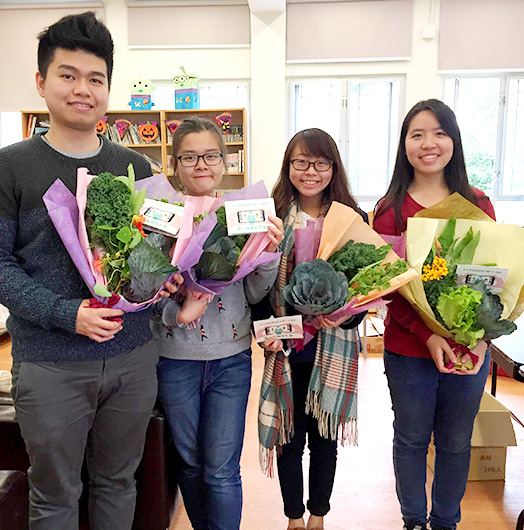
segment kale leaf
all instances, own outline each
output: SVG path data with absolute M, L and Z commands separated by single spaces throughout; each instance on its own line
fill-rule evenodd
M 362 243 L 358 243 L 353 240 L 349 240 L 341 249 L 333 254 L 327 261 L 337 271 L 343 272 L 349 282 L 357 273 L 358 270 L 383 260 L 391 248 L 391 244 L 384 245 L 378 248 L 371 244 Z

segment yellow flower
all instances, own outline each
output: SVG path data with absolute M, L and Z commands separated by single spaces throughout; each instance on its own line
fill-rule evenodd
M 445 259 L 439 256 L 435 256 L 431 265 L 424 265 L 422 271 L 422 281 L 426 282 L 432 280 L 440 280 L 442 277 L 447 276 L 448 272 L 447 263 Z

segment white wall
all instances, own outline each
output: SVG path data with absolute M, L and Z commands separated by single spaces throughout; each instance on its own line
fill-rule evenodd
M 110 101 L 110 110 L 129 109 L 129 80 L 140 76 L 157 80 L 171 80 L 183 65 L 188 72 L 198 74 L 203 80 L 220 80 L 224 79 L 245 80 L 249 82 L 251 95 L 249 145 L 250 178 L 253 182 L 263 178 L 270 189 L 277 177 L 287 141 L 287 98 L 286 82 L 289 78 L 319 76 L 371 76 L 389 74 L 401 75 L 405 80 L 405 98 L 403 112 L 420 99 L 441 96 L 441 84 L 437 70 L 438 38 L 438 14 L 440 10 L 440 0 L 414 0 L 413 35 L 412 57 L 408 60 L 396 61 L 312 64 L 286 64 L 285 57 L 286 27 L 286 14 L 265 13 L 251 14 L 251 47 L 203 49 L 198 48 L 170 49 L 130 49 L 128 45 L 127 24 L 127 8 L 125 0 L 105 0 L 103 10 L 106 23 L 112 34 L 115 44 L 115 64 Z M 45 109 L 45 105 L 34 90 L 34 71 L 30 75 L 24 71 L 23 78 L 17 78 L 12 88 L 24 87 L 28 94 L 24 99 L 25 110 Z M 42 9 L 26 9 L 25 17 L 41 19 Z M 435 38 L 423 39 L 423 32 L 429 26 L 435 27 Z M 35 48 L 32 56 L 36 58 L 36 40 L 32 34 L 27 44 Z M 9 53 L 5 40 L 0 49 L 0 59 Z M 330 3 L 325 3 L 325 9 L 329 9 Z M 0 111 L 4 109 L 0 98 Z M 33 64 L 36 71 L 36 59 Z

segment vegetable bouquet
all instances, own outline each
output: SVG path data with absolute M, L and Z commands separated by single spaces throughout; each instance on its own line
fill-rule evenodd
M 305 343 L 312 338 L 321 325 L 317 315 L 325 315 L 332 319 L 350 316 L 384 304 L 383 297 L 413 279 L 417 275 L 384 241 L 353 209 L 334 201 L 320 227 L 320 222 L 308 222 L 307 228 L 295 229 L 295 267 L 288 282 L 283 291 L 284 300 L 303 314 L 310 316 L 304 323 Z
M 190 238 L 183 240 L 179 237 L 175 247 L 172 262 L 179 265 L 185 284 L 189 289 L 207 294 L 211 297 L 220 293 L 229 285 L 244 278 L 259 266 L 270 262 L 278 258 L 280 254 L 264 252 L 270 241 L 267 233 L 255 233 L 248 236 L 227 236 L 224 202 L 230 200 L 239 200 L 269 197 L 263 181 L 230 193 L 226 197 L 219 198 L 186 196 L 181 198 L 184 205 L 184 220 L 193 226 Z M 178 262 L 178 255 L 186 258 L 184 263 Z
M 454 368 L 467 370 L 472 368 L 477 359 L 471 351 L 481 339 L 488 340 L 513 332 L 517 327 L 513 322 L 521 313 L 524 308 L 524 270 L 522 266 L 524 258 L 524 229 L 515 225 L 498 224 L 478 208 L 458 194 L 454 194 L 433 207 L 421 211 L 413 218 L 408 219 L 406 235 L 406 255 L 408 263 L 419 273 L 419 277 L 399 290 L 411 303 L 431 330 L 447 339 L 457 352 L 459 359 Z M 502 290 L 496 294 L 487 288 L 484 280 L 472 278 L 467 281 L 460 281 L 456 270 L 459 265 L 478 265 L 509 269 Z M 460 359 L 466 352 L 471 360 L 464 362 Z
M 169 239 L 158 234 L 150 234 L 147 238 L 142 226 L 143 218 L 138 214 L 146 194 L 146 188 L 135 183 L 134 170 L 130 164 L 127 176 L 116 176 L 106 172 L 97 176 L 89 175 L 87 168 L 79 168 L 77 178 L 77 193 L 75 197 L 58 178 L 44 194 L 44 202 L 53 223 L 74 263 L 94 297 L 102 304 L 111 300 L 111 306 L 126 311 L 137 311 L 146 308 L 155 300 L 162 285 L 177 269 L 166 257 L 172 244 Z M 150 197 L 160 199 L 167 190 L 165 176 L 158 175 L 148 179 L 149 185 L 147 192 Z

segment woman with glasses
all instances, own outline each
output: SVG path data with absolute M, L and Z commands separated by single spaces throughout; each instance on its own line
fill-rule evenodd
M 280 438 L 277 443 L 277 466 L 285 514 L 288 518 L 288 529 L 323 530 L 323 520 L 330 508 L 330 498 L 334 481 L 337 455 L 337 432 L 324 432 L 314 412 L 310 411 L 313 385 L 318 385 L 312 376 L 314 366 L 340 382 L 339 392 L 330 388 L 329 398 L 321 382 L 315 389 L 321 400 L 333 400 L 334 406 L 328 417 L 323 418 L 325 424 L 334 418 L 341 441 L 355 442 L 356 426 L 356 395 L 359 340 L 356 327 L 364 317 L 364 313 L 349 319 L 332 320 L 321 316 L 322 330 L 300 351 L 292 350 L 288 358 L 281 353 L 283 346 L 280 340 L 264 344 L 266 351 L 266 363 L 284 362 L 284 374 L 291 368 L 292 406 L 294 433 L 289 441 Z M 282 255 L 279 271 L 279 279 L 270 296 L 275 315 L 283 316 L 292 310 L 281 303 L 280 290 L 286 283 L 294 267 L 294 229 L 307 226 L 307 221 L 324 217 L 334 199 L 351 207 L 367 221 L 367 216 L 359 208 L 350 191 L 347 178 L 336 143 L 325 131 L 314 128 L 299 132 L 291 140 L 286 149 L 280 175 L 273 192 L 278 216 L 284 219 L 284 239 L 281 245 Z M 308 515 L 307 527 L 304 518 L 305 513 L 302 462 L 306 439 L 310 450 Z M 262 454 L 266 454 L 269 459 L 273 442 L 264 439 L 263 428 L 259 429 Z M 345 360 L 338 366 L 329 363 L 330 354 L 335 351 Z M 260 411 L 264 410 L 265 392 L 263 388 Z M 337 401 L 345 404 L 337 408 Z
M 275 281 L 278 269 L 278 258 L 266 265 L 260 266 L 243 280 L 232 284 L 211 301 L 186 288 L 183 299 L 169 299 L 159 303 L 152 325 L 154 339 L 160 350 L 160 361 L 157 368 L 159 383 L 159 396 L 166 413 L 174 442 L 180 457 L 179 481 L 185 507 L 193 528 L 199 530 L 238 530 L 241 518 L 242 496 L 240 461 L 245 425 L 245 416 L 251 378 L 251 318 L 248 303 L 256 303 L 264 297 Z M 220 184 L 225 171 L 224 156 L 226 150 L 219 128 L 210 121 L 200 118 L 186 119 L 176 130 L 173 137 L 174 174 L 185 195 L 212 196 Z M 274 252 L 282 238 L 282 221 L 270 216 L 269 235 L 271 242 L 266 251 Z

